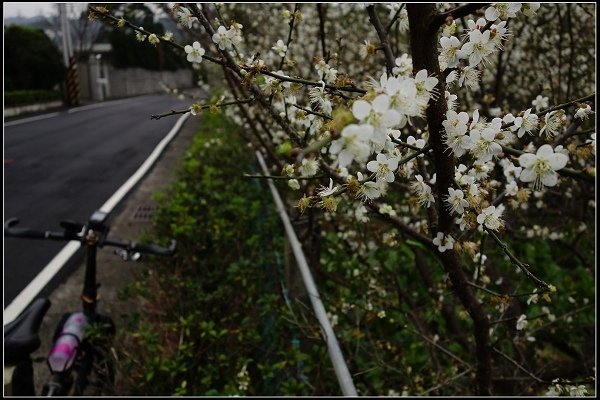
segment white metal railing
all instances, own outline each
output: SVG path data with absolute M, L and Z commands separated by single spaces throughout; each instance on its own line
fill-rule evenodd
M 291 224 L 290 220 L 280 196 L 271 179 L 267 179 L 268 184 L 275 202 L 299 268 L 316 316 L 321 328 L 337 378 L 344 396 L 358 396 L 355 387 L 331 324 L 326 312 L 304 254 L 300 243 Z M 256 151 L 257 158 L 265 176 L 270 174 L 261 153 Z

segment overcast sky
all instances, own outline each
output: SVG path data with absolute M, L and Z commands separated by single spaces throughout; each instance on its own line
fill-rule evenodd
M 3 13 L 5 18 L 10 17 L 15 17 L 19 16 L 26 17 L 32 17 L 40 15 L 48 16 L 57 14 L 56 7 L 56 3 L 37 3 L 15 2 L 3 2 Z

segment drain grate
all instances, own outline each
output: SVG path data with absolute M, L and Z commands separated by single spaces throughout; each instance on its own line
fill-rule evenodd
M 130 220 L 135 221 L 151 221 L 154 212 L 156 207 L 152 205 L 143 204 L 138 206 L 134 213 L 131 215 Z

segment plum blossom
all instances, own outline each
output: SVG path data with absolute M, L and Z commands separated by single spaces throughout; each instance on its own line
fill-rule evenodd
M 525 133 L 530 133 L 538 127 L 538 116 L 531 113 L 531 107 L 525 111 L 522 117 L 521 116 L 514 118 L 514 125 L 510 129 L 513 131 L 517 131 L 517 135 L 520 139 Z
M 469 203 L 464 199 L 464 193 L 459 189 L 454 189 L 450 186 L 448 189 L 449 194 L 445 200 L 448 207 L 452 212 L 461 215 L 464 213 L 465 209 L 469 207 Z
M 471 137 L 465 133 L 468 129 L 467 124 L 469 120 L 469 115 L 465 112 L 457 113 L 453 110 L 447 110 L 446 120 L 442 122 L 446 132 L 445 144 L 454 152 L 456 157 L 460 157 L 468 150 L 472 148 L 473 144 Z
M 527 317 L 525 314 L 522 314 L 518 319 L 516 325 L 516 329 L 518 330 L 522 330 L 526 328 L 528 324 Z
M 373 127 L 369 125 L 364 125 L 350 124 L 343 129 L 339 138 L 333 141 L 332 142 L 329 150 L 331 154 L 337 154 L 338 156 L 337 161 L 339 166 L 343 168 L 349 165 L 356 159 L 357 162 L 365 162 L 370 153 L 370 147 L 368 142 L 372 135 L 373 131 Z
M 576 112 L 574 117 L 581 120 L 588 119 L 589 115 L 593 114 L 594 113 L 591 109 L 590 105 L 588 104 L 582 103 L 584 104 L 580 104 Z
M 556 171 L 565 167 L 568 161 L 568 157 L 561 153 L 555 153 L 551 145 L 545 144 L 538 149 L 535 155 L 530 153 L 526 153 L 519 156 L 519 164 L 523 169 L 520 175 L 521 182 L 534 182 L 534 189 L 538 190 L 545 186 L 551 187 L 556 185 L 557 181 L 557 175 Z
M 500 218 L 505 208 L 498 206 L 500 207 L 490 206 L 482 210 L 482 211 L 477 217 L 477 221 L 480 225 L 492 230 L 498 231 L 498 229 L 502 226 L 503 220 Z
M 438 251 L 442 252 L 442 253 L 446 251 L 447 250 L 452 250 L 454 246 L 455 239 L 450 235 L 444 235 L 444 233 L 440 232 L 438 232 L 436 236 L 433 240 L 433 244 L 437 246 L 438 246 Z
M 184 49 L 187 54 L 187 60 L 190 62 L 197 63 L 201 63 L 202 61 L 202 57 L 205 53 L 205 51 L 201 46 L 199 42 L 195 41 L 192 46 L 188 45 L 185 46 Z
M 536 15 L 537 11 L 540 7 L 541 3 L 524 3 L 523 2 L 521 11 L 522 11 L 524 15 L 528 17 L 532 17 Z
M 549 103 L 548 102 L 548 97 L 545 97 L 541 95 L 537 95 L 536 99 L 533 100 L 531 104 L 535 107 L 537 111 L 548 108 Z
M 300 172 L 303 177 L 310 177 L 316 175 L 316 174 L 318 170 L 318 162 L 314 159 L 308 159 L 306 158 L 302 160 L 302 163 L 300 167 Z
M 413 66 L 412 62 L 412 58 L 410 58 L 408 54 L 404 53 L 402 56 L 395 59 L 395 64 L 396 66 L 392 69 L 392 73 L 397 76 L 400 75 L 407 75 L 412 73 Z
M 561 129 L 565 126 L 567 122 L 566 117 L 564 110 L 559 110 L 546 113 L 543 119 L 543 125 L 539 132 L 540 136 L 545 132 L 547 137 L 553 136 L 559 133 Z
M 388 158 L 385 154 L 379 153 L 376 158 L 376 160 L 369 161 L 367 164 L 367 169 L 372 172 L 376 173 L 377 179 L 381 179 L 389 183 L 394 182 L 395 178 L 394 172 L 398 167 L 398 159 L 394 157 Z
M 401 116 L 396 110 L 390 109 L 390 96 L 384 94 L 380 94 L 371 102 L 363 100 L 358 100 L 353 103 L 352 110 L 354 116 L 363 123 L 373 126 L 374 130 L 374 135 L 373 139 L 376 141 L 383 142 L 387 136 L 387 128 L 389 128 L 399 124 L 401 120 Z
M 521 7 L 521 3 L 495 3 L 495 4 L 487 8 L 485 12 L 485 18 L 489 21 L 494 21 L 499 18 L 505 20 L 516 17 L 516 13 L 520 11 Z
M 458 83 L 460 88 L 464 85 L 470 89 L 475 90 L 479 87 L 479 78 L 482 73 L 475 68 L 471 66 L 466 66 L 461 72 Z
M 422 175 L 415 175 L 416 182 L 411 183 L 411 190 L 415 193 L 420 204 L 430 207 L 431 203 L 435 203 L 435 199 L 433 196 L 431 187 L 426 183 L 424 181 Z
M 322 186 L 319 187 L 317 194 L 321 197 L 325 197 L 330 196 L 336 192 L 340 188 L 337 186 L 334 187 L 334 184 L 332 178 L 330 178 L 330 182 L 328 187 Z
M 178 11 L 177 15 L 179 19 L 180 24 L 187 27 L 190 30 L 193 26 L 194 21 L 198 21 L 197 17 L 193 16 L 190 10 L 186 8 L 182 7 Z
M 217 44 L 220 50 L 230 50 L 234 44 L 232 39 L 235 34 L 234 30 L 229 30 L 224 26 L 219 26 L 219 27 L 212 37 L 212 41 Z
M 440 40 L 441 49 L 439 57 L 438 57 L 441 69 L 444 70 L 448 68 L 454 68 L 458 67 L 459 63 L 459 57 L 461 44 L 458 38 L 454 36 L 448 37 L 442 36 Z
M 143 34 L 142 32 L 144 28 L 140 26 L 140 31 L 137 31 L 136 29 L 136 39 L 141 42 L 142 42 L 146 39 L 147 35 Z
M 480 63 L 486 61 L 486 57 L 492 54 L 495 46 L 493 42 L 490 41 L 491 30 L 487 30 L 482 33 L 479 29 L 475 29 L 469 32 L 469 41 L 462 46 L 460 51 L 461 55 L 461 58 L 468 58 L 469 66 L 474 67 Z
M 288 47 L 284 42 L 283 40 L 279 39 L 276 44 L 276 45 L 272 47 L 272 49 L 275 53 L 279 55 L 279 57 L 283 57 L 285 56 L 288 49 Z

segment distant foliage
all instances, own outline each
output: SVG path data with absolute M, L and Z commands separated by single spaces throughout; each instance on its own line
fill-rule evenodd
M 5 90 L 43 89 L 47 90 L 51 89 L 65 78 L 66 69 L 63 64 L 60 52 L 43 31 L 13 24 L 6 28 L 4 34 L 4 80 Z

